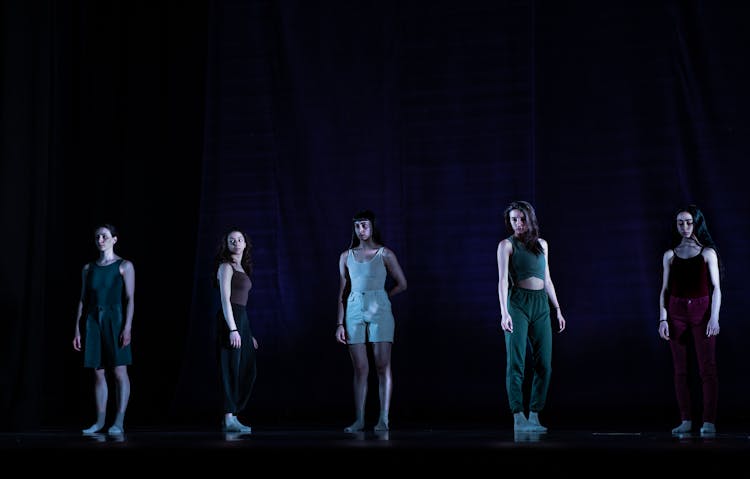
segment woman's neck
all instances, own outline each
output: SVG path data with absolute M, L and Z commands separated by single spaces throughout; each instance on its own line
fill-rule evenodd
M 99 257 L 96 264 L 103 265 L 107 265 L 113 262 L 119 258 L 114 254 L 113 250 L 108 250 L 100 252 Z
M 680 246 L 687 247 L 701 247 L 702 245 L 693 237 L 683 237 L 680 243 Z

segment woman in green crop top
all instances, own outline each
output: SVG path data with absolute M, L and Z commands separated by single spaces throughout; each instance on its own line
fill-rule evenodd
M 505 225 L 514 233 L 509 237 L 500 241 L 497 250 L 497 258 L 499 279 L 498 290 L 501 314 L 501 327 L 505 334 L 506 354 L 506 387 L 511 411 L 514 416 L 514 430 L 521 432 L 546 432 L 547 428 L 540 424 L 538 414 L 545 404 L 551 376 L 552 337 L 549 301 L 555 309 L 560 332 L 564 331 L 566 323 L 561 311 L 548 267 L 549 249 L 547 242 L 539 236 L 539 228 L 534 208 L 527 201 L 514 201 L 504 211 Z M 530 346 L 533 359 L 533 377 L 528 417 L 524 414 L 523 383 L 527 342 Z

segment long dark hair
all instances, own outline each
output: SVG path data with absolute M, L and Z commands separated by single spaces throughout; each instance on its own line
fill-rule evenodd
M 360 240 L 354 228 L 353 223 L 358 221 L 369 220 L 371 224 L 372 233 L 371 237 L 376 244 L 383 245 L 382 237 L 377 225 L 375 214 L 370 210 L 360 210 L 352 217 L 352 234 L 349 249 L 359 246 Z
M 672 216 L 671 235 L 671 248 L 677 247 L 682 240 L 682 236 L 678 230 L 675 223 L 677 215 L 683 212 L 689 213 L 693 219 L 693 234 L 698 242 L 703 247 L 708 247 L 713 249 L 717 255 L 720 277 L 724 276 L 724 267 L 716 244 L 711 234 L 710 234 L 705 216 L 700 208 L 693 203 L 684 207 L 677 208 Z
M 212 283 L 214 287 L 218 288 L 218 281 L 217 276 L 219 267 L 224 263 L 232 263 L 232 258 L 231 253 L 228 248 L 228 236 L 234 232 L 239 232 L 245 241 L 245 246 L 240 263 L 247 275 L 251 275 L 252 271 L 252 258 L 251 253 L 252 245 L 251 238 L 242 230 L 236 227 L 232 227 L 224 231 L 219 242 L 214 260 L 214 266 L 212 278 Z
M 510 203 L 506 208 L 504 212 L 505 225 L 508 230 L 513 231 L 510 219 L 510 212 L 513 210 L 519 210 L 526 216 L 527 231 L 520 239 L 528 251 L 532 252 L 537 256 L 544 253 L 543 249 L 539 241 L 539 226 L 535 210 L 531 204 L 526 201 L 518 200 Z

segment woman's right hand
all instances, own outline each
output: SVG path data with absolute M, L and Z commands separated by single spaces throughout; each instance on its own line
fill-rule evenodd
M 508 314 L 502 316 L 501 321 L 501 326 L 502 330 L 511 333 L 513 332 L 513 324 L 511 316 Z
M 229 333 L 229 342 L 232 348 L 233 348 L 237 349 L 241 347 L 241 337 L 239 332 L 237 331 L 233 331 Z
M 77 351 L 81 351 L 81 340 L 80 333 L 76 332 L 76 333 L 73 340 L 73 348 Z
M 659 335 L 662 339 L 668 340 L 670 339 L 669 334 L 669 326 L 667 321 L 665 320 L 660 320 L 658 329 Z
M 346 334 L 345 327 L 342 325 L 337 325 L 335 336 L 338 342 L 343 344 L 347 344 L 346 339 Z

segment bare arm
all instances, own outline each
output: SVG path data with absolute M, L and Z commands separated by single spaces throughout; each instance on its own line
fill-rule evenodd
M 659 297 L 659 321 L 658 332 L 661 338 L 668 340 L 670 339 L 668 322 L 667 321 L 668 315 L 665 303 L 665 297 L 668 285 L 671 263 L 674 254 L 672 250 L 669 250 L 664 253 L 662 260 L 662 284 Z
M 389 249 L 384 247 L 383 252 L 383 257 L 385 265 L 389 273 L 394 280 L 395 284 L 392 289 L 388 292 L 388 296 L 391 297 L 407 289 L 407 281 L 400 265 L 394 252 Z
M 131 343 L 131 331 L 134 312 L 134 302 L 135 276 L 134 267 L 131 261 L 124 260 L 120 265 L 120 274 L 122 275 L 124 283 L 126 307 L 125 308 L 125 323 L 120 338 L 122 348 Z
M 82 269 L 82 281 L 80 294 L 76 317 L 74 336 L 73 342 L 73 346 L 76 351 L 81 351 L 80 321 L 83 313 L 86 285 L 86 280 L 89 267 L 87 263 Z
M 219 267 L 217 273 L 217 278 L 219 286 L 220 297 L 220 301 L 224 318 L 229 330 L 229 340 L 230 344 L 233 348 L 237 348 L 241 347 L 241 338 L 236 324 L 231 305 L 231 281 L 234 271 L 232 265 L 228 263 L 222 263 Z
M 540 242 L 545 252 L 545 290 L 553 306 L 556 310 L 556 314 L 559 326 L 559 332 L 562 332 L 566 326 L 566 322 L 561 312 L 561 308 L 557 297 L 556 292 L 551 276 L 549 265 L 549 246 L 547 242 L 540 238 Z
M 513 333 L 513 323 L 507 307 L 508 303 L 509 282 L 508 277 L 510 256 L 513 250 L 512 243 L 505 238 L 498 245 L 497 251 L 498 277 L 498 292 L 501 314 L 501 328 L 505 331 Z
M 337 341 L 343 344 L 346 344 L 346 333 L 344 325 L 345 313 L 343 301 L 344 301 L 343 296 L 348 283 L 348 275 L 346 263 L 347 260 L 348 250 L 340 255 L 338 266 L 339 270 L 340 284 L 338 298 L 338 307 L 337 318 L 336 333 L 335 333 Z
M 709 321 L 707 326 L 706 335 L 710 337 L 718 335 L 720 330 L 719 323 L 719 314 L 721 303 L 721 298 L 720 279 L 718 263 L 718 257 L 714 249 L 708 248 L 704 250 L 703 255 L 708 266 L 710 278 L 712 284 L 713 290 L 711 298 L 711 309 Z

